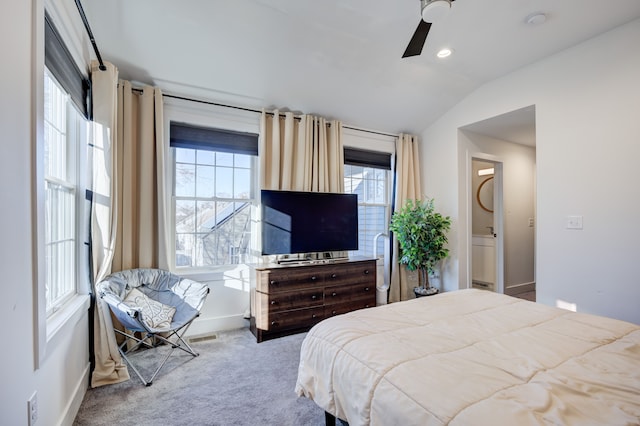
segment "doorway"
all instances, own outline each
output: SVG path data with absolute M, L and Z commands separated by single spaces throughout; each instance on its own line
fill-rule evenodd
M 460 166 L 464 164 L 463 179 L 465 187 L 461 188 L 460 199 L 465 222 L 460 240 L 466 254 L 466 272 L 461 276 L 466 278 L 466 283 L 461 283 L 462 288 L 476 287 L 516 296 L 525 293 L 535 292 L 535 229 L 536 185 L 535 106 L 530 106 L 459 128 L 459 142 L 462 156 Z M 493 168 L 493 178 L 488 170 Z

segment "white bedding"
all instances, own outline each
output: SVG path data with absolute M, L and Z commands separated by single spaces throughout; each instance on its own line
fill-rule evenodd
M 324 410 L 348 422 L 350 426 L 367 425 L 536 425 L 540 424 L 621 425 L 640 424 L 640 326 L 625 322 L 597 316 L 571 312 L 482 290 L 462 290 L 354 312 L 325 320 L 310 330 L 302 345 L 296 393 L 311 399 Z

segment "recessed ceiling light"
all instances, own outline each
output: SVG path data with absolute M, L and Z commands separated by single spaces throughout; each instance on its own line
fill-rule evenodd
M 444 58 L 448 57 L 453 53 L 453 49 L 447 48 L 443 48 L 437 53 L 437 57 L 440 58 Z
M 546 14 L 542 13 L 534 13 L 529 15 L 525 18 L 525 22 L 528 24 L 533 25 L 537 25 L 541 24 L 545 22 L 547 18 Z

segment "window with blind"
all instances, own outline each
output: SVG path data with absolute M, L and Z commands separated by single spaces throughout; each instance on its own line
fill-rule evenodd
M 85 163 L 87 143 L 89 134 L 90 99 L 90 83 L 78 68 L 49 16 L 45 12 L 45 68 L 43 86 L 43 134 L 42 145 L 38 145 L 37 154 L 42 165 L 40 182 L 44 203 L 38 214 L 39 224 L 44 231 L 41 241 L 44 246 L 39 251 L 44 256 L 42 282 L 39 288 L 45 292 L 45 310 L 47 318 L 63 308 L 68 301 L 79 293 L 79 284 L 85 277 L 80 275 L 80 271 L 85 271 L 88 260 L 83 246 L 85 234 L 84 224 L 83 185 L 84 177 L 82 172 Z
M 46 275 L 45 293 L 47 315 L 54 313 L 70 298 L 76 294 L 76 289 L 79 249 L 79 210 L 77 206 L 79 169 L 78 149 L 87 134 L 88 123 L 69 100 L 69 95 L 46 69 L 44 89 L 44 180 L 45 192 L 44 236 Z
M 351 253 L 354 255 L 372 257 L 374 250 L 374 237 L 380 233 L 388 233 L 388 226 L 390 218 L 391 154 L 348 148 L 344 148 L 345 163 L 344 172 L 344 185 L 346 193 L 357 194 L 358 198 L 359 242 L 359 250 Z M 384 240 L 379 238 L 377 250 L 378 255 L 384 253 Z
M 173 151 L 173 195 L 175 248 L 174 259 L 176 268 L 202 268 L 246 262 L 252 249 L 251 227 L 253 208 L 256 204 L 254 183 L 258 149 L 258 136 L 254 134 L 194 126 L 187 124 L 170 122 L 170 145 Z

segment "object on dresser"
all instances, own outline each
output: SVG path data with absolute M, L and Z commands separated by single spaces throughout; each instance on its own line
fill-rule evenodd
M 287 255 L 358 250 L 358 211 L 357 196 L 353 194 L 296 191 L 261 190 L 262 241 L 262 255 Z

